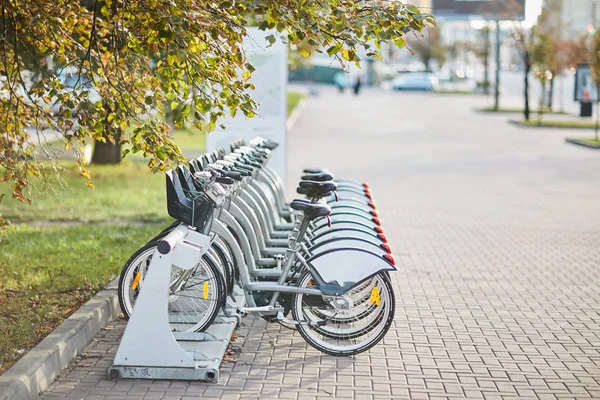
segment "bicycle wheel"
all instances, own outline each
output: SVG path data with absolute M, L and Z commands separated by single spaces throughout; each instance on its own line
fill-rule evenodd
M 376 324 L 369 324 L 365 326 L 356 326 L 351 322 L 372 316 L 375 321 L 382 317 L 381 315 L 373 316 L 372 313 L 383 313 L 383 308 L 377 305 L 374 301 L 370 301 L 375 287 L 379 293 L 381 289 L 378 285 L 378 280 L 373 279 L 365 282 L 355 288 L 350 296 L 355 311 L 353 315 L 341 315 L 334 310 L 330 309 L 313 307 L 311 311 L 320 319 L 328 321 L 328 325 L 315 328 L 322 334 L 333 338 L 342 334 L 349 339 L 362 336 L 370 330 L 378 328 Z M 316 285 L 311 286 L 316 288 Z
M 225 300 L 226 291 L 224 278 L 218 267 L 207 257 L 203 256 L 199 264 L 190 270 L 184 270 L 176 267 L 172 267 L 168 302 L 169 322 L 172 331 L 203 331 L 213 322 Z M 128 319 L 132 313 L 135 301 L 143 285 L 144 278 L 150 265 L 157 243 L 153 242 L 146 245 L 134 253 L 125 265 L 121 273 L 118 289 L 119 302 L 124 316 Z
M 299 294 L 294 295 L 292 302 L 292 317 L 298 321 L 311 321 L 313 325 L 300 324 L 296 327 L 304 339 L 313 347 L 322 352 L 337 356 L 346 356 L 358 354 L 368 350 L 379 342 L 385 335 L 392 324 L 395 306 L 394 294 L 389 277 L 384 273 L 380 272 L 337 299 L 345 303 L 345 307 L 335 307 L 332 301 L 325 300 L 322 296 Z M 297 282 L 297 286 L 302 287 L 316 286 L 310 273 L 305 272 Z M 370 287 L 369 300 L 365 301 L 365 287 Z M 326 324 L 319 326 L 313 326 L 317 323 Z

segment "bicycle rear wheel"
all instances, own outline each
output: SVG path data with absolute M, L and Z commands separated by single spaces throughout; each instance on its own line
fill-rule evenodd
M 297 326 L 298 331 L 309 344 L 320 351 L 337 356 L 345 356 L 359 354 L 373 347 L 385 336 L 393 321 L 395 302 L 392 286 L 388 275 L 381 271 L 338 299 L 346 304 L 345 309 L 334 306 L 333 301 L 326 300 L 321 296 L 298 294 L 294 295 L 292 303 L 292 317 L 298 321 L 310 321 L 312 325 L 302 324 Z M 302 287 L 314 286 L 312 276 L 306 271 L 297 282 L 297 286 Z M 365 290 L 369 286 L 371 290 L 368 298 L 365 302 Z M 315 327 L 316 323 L 326 324 Z

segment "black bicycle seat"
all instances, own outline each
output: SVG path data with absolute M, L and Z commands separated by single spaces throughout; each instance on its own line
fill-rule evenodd
M 302 200 L 294 200 L 290 205 L 291 208 L 295 210 L 302 211 L 307 219 L 313 219 L 330 215 L 331 210 L 328 205 L 308 203 Z
M 331 173 L 328 169 L 324 168 L 308 168 L 303 170 L 303 173 L 308 174 L 312 174 L 327 173 L 331 174 Z
M 323 194 L 329 192 L 335 191 L 337 188 L 337 184 L 332 181 L 327 181 L 323 182 L 306 180 L 302 180 L 299 184 L 299 187 L 307 189 L 316 193 Z
M 321 182 L 325 181 L 329 181 L 333 180 L 333 175 L 327 172 L 324 172 L 320 173 L 315 173 L 303 175 L 301 178 L 302 180 L 315 181 Z

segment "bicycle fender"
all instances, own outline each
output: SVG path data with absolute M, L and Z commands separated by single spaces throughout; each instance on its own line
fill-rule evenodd
M 319 285 L 319 289 L 326 295 L 338 295 L 343 294 L 350 290 L 358 284 L 378 273 L 382 271 L 395 271 L 396 267 L 383 257 L 367 250 L 358 248 L 339 248 L 323 252 L 316 255 L 306 261 L 315 279 Z

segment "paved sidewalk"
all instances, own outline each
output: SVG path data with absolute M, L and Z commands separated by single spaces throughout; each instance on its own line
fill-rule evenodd
M 105 376 L 125 325 L 121 320 L 109 326 L 86 349 L 87 357 L 77 360 L 72 371 L 54 384 L 42 399 L 60 398 L 94 400 L 123 399 L 151 399 L 176 400 L 206 398 L 235 399 L 335 399 L 533 398 L 600 398 L 600 152 L 565 144 L 564 137 L 586 134 L 580 131 L 522 129 L 506 124 L 506 116 L 484 115 L 471 112 L 479 97 L 366 91 L 359 98 L 322 88 L 319 96 L 311 99 L 289 136 L 289 181 L 297 180 L 302 167 L 327 166 L 340 177 L 351 177 L 369 182 L 400 271 L 393 274 L 397 301 L 395 323 L 384 341 L 367 353 L 350 359 L 325 356 L 308 347 L 298 334 L 258 319 L 246 319 L 236 344 L 243 350 L 236 363 L 224 363 L 219 384 L 134 380 L 108 381 Z

